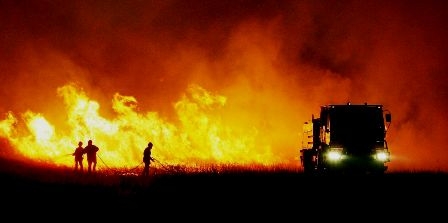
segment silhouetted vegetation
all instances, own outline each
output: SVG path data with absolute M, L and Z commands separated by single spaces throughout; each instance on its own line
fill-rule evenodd
M 247 214 L 247 209 L 257 210 L 258 215 L 265 211 L 281 210 L 284 214 L 281 218 L 298 212 L 305 213 L 317 211 L 316 207 L 323 209 L 366 211 L 373 208 L 386 211 L 391 209 L 424 207 L 441 208 L 433 202 L 445 202 L 448 198 L 446 191 L 448 185 L 446 172 L 423 172 L 387 173 L 381 176 L 370 175 L 311 176 L 302 174 L 301 170 L 291 170 L 279 167 L 268 168 L 263 166 L 239 167 L 235 165 L 208 167 L 198 171 L 174 166 L 156 169 L 148 178 L 140 175 L 142 168 L 132 169 L 103 169 L 94 174 L 81 174 L 74 172 L 73 168 L 49 166 L 44 164 L 23 162 L 15 160 L 0 159 L 1 198 L 3 202 L 8 204 L 8 209 L 21 209 L 61 211 L 68 211 L 81 206 L 85 209 L 107 210 L 109 214 L 113 214 L 148 211 L 176 211 L 193 210 L 192 214 L 219 212 L 223 210 L 231 211 L 232 215 L 243 212 Z M 176 217 L 169 215 L 168 219 Z

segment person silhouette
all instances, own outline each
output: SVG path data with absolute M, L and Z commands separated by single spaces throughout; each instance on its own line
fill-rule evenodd
M 83 153 L 86 153 L 87 155 L 88 169 L 88 173 L 94 172 L 96 171 L 97 157 L 96 153 L 100 150 L 99 149 L 96 145 L 93 145 L 92 140 L 88 140 L 88 145 L 84 148 Z
M 76 171 L 80 170 L 80 172 L 83 172 L 83 154 L 84 154 L 83 150 L 84 150 L 82 146 L 83 144 L 80 140 L 78 143 L 78 147 L 77 147 L 72 155 L 75 157 L 75 165 L 74 170 Z
M 143 156 L 143 161 L 145 165 L 144 164 L 143 176 L 149 176 L 149 172 L 150 164 L 151 161 L 155 161 L 151 156 L 151 151 L 153 146 L 152 142 L 149 142 L 147 147 L 144 149 Z

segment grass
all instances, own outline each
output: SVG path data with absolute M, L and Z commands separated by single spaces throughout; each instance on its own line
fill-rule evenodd
M 178 166 L 153 167 L 149 177 L 140 176 L 141 168 L 102 169 L 95 174 L 75 173 L 72 168 L 49 166 L 44 164 L 4 159 L 0 159 L 0 196 L 5 207 L 4 214 L 10 210 L 43 211 L 53 213 L 58 212 L 72 215 L 71 210 L 79 208 L 86 210 L 90 208 L 97 210 L 98 217 L 115 217 L 126 213 L 126 219 L 131 219 L 133 214 L 140 216 L 144 213 L 156 214 L 165 221 L 194 216 L 194 220 L 214 213 L 213 219 L 239 215 L 249 216 L 252 221 L 260 217 L 280 213 L 276 220 L 280 222 L 283 217 L 309 214 L 317 210 L 329 210 L 352 211 L 355 209 L 358 213 L 387 212 L 404 208 L 408 212 L 420 208 L 438 208 L 437 203 L 445 202 L 448 198 L 446 191 L 448 187 L 447 174 L 440 172 L 398 172 L 388 173 L 383 176 L 307 176 L 297 169 L 289 169 L 282 166 L 271 166 L 255 165 L 249 166 L 227 165 L 215 165 L 193 168 Z

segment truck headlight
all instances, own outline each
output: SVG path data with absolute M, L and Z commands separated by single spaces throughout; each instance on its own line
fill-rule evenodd
M 390 161 L 390 153 L 385 149 L 377 149 L 374 156 L 375 156 L 375 159 L 379 161 L 386 162 Z
M 343 155 L 342 153 L 343 149 L 341 148 L 330 148 L 327 154 L 328 159 L 332 161 L 337 161 L 341 159 L 342 159 Z

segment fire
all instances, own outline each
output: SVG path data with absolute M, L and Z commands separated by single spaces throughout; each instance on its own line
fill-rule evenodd
M 17 121 L 14 116 L 11 112 L 8 112 L 7 115 L 6 119 L 0 121 L 0 130 L 1 136 L 4 136 L 8 138 L 11 136 L 14 126 L 13 126 Z
M 282 159 L 273 153 L 270 146 L 259 140 L 259 129 L 252 127 L 241 129 L 230 123 L 226 122 L 224 111 L 228 99 L 224 96 L 211 93 L 197 85 L 190 85 L 186 93 L 173 105 L 179 120 L 169 121 L 153 111 L 139 112 L 137 98 L 115 93 L 112 100 L 112 106 L 115 116 L 108 119 L 101 115 L 100 110 L 101 106 L 97 101 L 90 99 L 82 89 L 72 83 L 57 88 L 57 94 L 64 99 L 65 109 L 61 109 L 61 115 L 66 115 L 66 123 L 62 125 L 52 124 L 44 115 L 28 111 L 21 115 L 21 120 L 10 111 L 4 120 L 0 120 L 0 137 L 8 139 L 15 148 L 26 157 L 62 166 L 74 166 L 74 160 L 73 153 L 79 141 L 83 141 L 85 146 L 90 138 L 100 148 L 98 169 L 115 167 L 120 168 L 138 166 L 142 161 L 142 152 L 149 141 L 154 143 L 153 156 L 167 164 L 181 165 L 189 167 L 213 164 L 235 164 L 248 165 L 253 164 L 272 165 L 280 163 Z
M 28 127 L 35 138 L 37 143 L 42 144 L 47 142 L 53 137 L 54 133 L 54 128 L 45 118 L 40 115 L 35 115 L 30 112 L 25 114 L 28 120 L 27 123 Z

